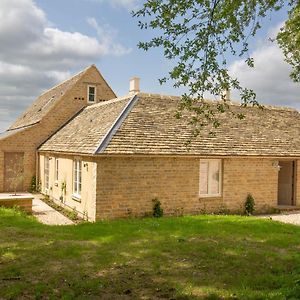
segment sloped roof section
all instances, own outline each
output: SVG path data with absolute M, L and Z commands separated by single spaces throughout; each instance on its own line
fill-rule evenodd
M 223 156 L 227 155 L 254 156 L 300 157 L 300 115 L 298 111 L 292 109 L 266 106 L 263 110 L 251 107 L 244 109 L 235 104 L 231 104 L 231 111 L 243 112 L 246 117 L 243 121 L 233 117 L 231 113 L 221 114 L 219 118 L 222 124 L 218 129 L 214 129 L 215 135 L 210 134 L 212 128 L 208 126 L 204 128 L 198 137 L 193 139 L 188 149 L 185 144 L 191 137 L 191 128 L 184 117 L 178 120 L 175 116 L 180 99 L 179 97 L 165 96 L 141 93 L 132 98 L 120 98 L 93 105 L 85 109 L 77 116 L 42 145 L 39 150 L 46 151 L 93 154 L 142 155 L 196 155 Z
M 74 86 L 74 85 L 85 73 L 90 67 L 89 67 L 69 79 L 54 87 L 48 90 L 38 97 L 32 104 L 9 128 L 9 130 L 15 129 L 38 123 L 52 108 L 63 96 L 70 88 Z
M 240 120 L 227 113 L 220 115 L 222 126 L 214 130 L 215 136 L 209 134 L 211 128 L 205 127 L 199 136 L 193 140 L 188 150 L 185 143 L 190 139 L 191 127 L 184 119 L 177 120 L 174 116 L 181 98 L 175 97 L 146 94 L 140 94 L 138 101 L 113 137 L 103 153 L 110 154 L 152 154 L 171 155 L 175 154 L 202 155 L 212 155 L 281 156 L 300 156 L 300 115 L 298 111 L 292 109 L 266 106 L 263 110 L 258 108 L 250 107 L 243 109 L 238 105 L 232 105 L 231 109 L 236 112 L 243 112 L 246 116 L 245 120 Z
M 126 97 L 107 101 L 86 107 L 85 109 L 49 139 L 38 149 L 44 151 L 66 152 L 71 153 L 94 154 L 107 135 L 111 130 L 131 99 L 132 98 Z
M 24 131 L 28 129 L 33 127 L 35 125 L 30 125 L 28 126 L 27 126 L 20 128 L 10 130 L 2 132 L 1 134 L 0 132 L 0 140 L 2 140 L 10 137 L 16 134 Z

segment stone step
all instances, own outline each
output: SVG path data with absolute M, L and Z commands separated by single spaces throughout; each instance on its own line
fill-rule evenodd
M 300 206 L 289 206 L 283 205 L 279 205 L 275 208 L 277 209 L 281 212 L 283 213 L 287 213 L 290 212 L 295 213 L 299 212 L 300 214 Z

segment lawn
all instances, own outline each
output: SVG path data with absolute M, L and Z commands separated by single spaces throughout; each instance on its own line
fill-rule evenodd
M 55 299 L 59 298 L 68 299 L 300 299 L 300 227 L 250 217 L 228 216 L 204 216 L 152 219 L 151 218 L 80 224 L 75 226 L 48 226 L 40 224 L 32 217 L 27 217 L 16 211 L 0 208 L 0 299 Z

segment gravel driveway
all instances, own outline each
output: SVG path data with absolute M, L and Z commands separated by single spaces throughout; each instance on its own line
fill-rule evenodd
M 277 215 L 273 215 L 263 216 L 263 218 L 267 218 L 271 219 L 275 221 L 280 221 L 280 222 L 292 224 L 300 226 L 300 212 L 296 212 L 298 213 L 290 213 Z

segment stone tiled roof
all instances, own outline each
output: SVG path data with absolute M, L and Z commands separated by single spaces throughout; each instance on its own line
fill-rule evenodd
M 187 123 L 184 118 L 179 120 L 174 117 L 180 98 L 175 97 L 147 94 L 138 94 L 136 102 L 124 119 L 120 127 L 115 131 L 106 147 L 97 154 L 128 154 L 141 155 L 145 154 L 180 155 L 215 155 L 278 156 L 300 156 L 300 115 L 298 111 L 291 109 L 267 106 L 263 109 L 249 107 L 245 109 L 233 104 L 231 110 L 244 113 L 246 117 L 243 121 L 235 118 L 229 113 L 221 114 L 220 119 L 222 124 L 219 128 L 214 130 L 215 136 L 209 134 L 211 128 L 205 127 L 197 138 L 193 139 L 189 149 L 185 145 L 190 137 L 191 127 Z M 114 124 L 114 121 L 129 100 L 112 100 L 106 105 L 94 105 L 85 110 L 77 117 L 42 146 L 40 150 L 48 150 L 72 152 L 81 152 L 93 154 L 108 128 Z M 95 121 L 89 123 L 91 113 Z
M 53 151 L 77 153 L 87 154 L 91 154 L 95 153 L 101 142 L 114 124 L 123 110 L 126 106 L 130 99 L 128 96 L 124 98 L 121 98 L 107 101 L 89 106 L 84 109 L 67 124 L 43 144 L 39 149 L 43 151 Z
M 37 123 L 47 114 L 58 101 L 62 98 L 66 91 L 70 89 L 85 73 L 89 69 L 87 68 L 71 78 L 52 88 L 48 90 L 38 97 L 26 111 L 9 127 L 9 131 L 10 130 L 26 126 Z
M 35 125 L 28 125 L 30 126 L 26 126 L 21 128 L 14 129 L 7 131 L 1 132 L 0 135 L 0 140 L 5 139 L 14 135 L 34 126 Z

